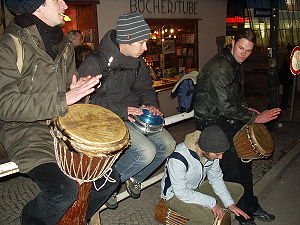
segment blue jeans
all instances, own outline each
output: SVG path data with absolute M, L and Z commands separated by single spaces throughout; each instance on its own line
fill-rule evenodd
M 127 180 L 131 177 L 133 177 L 140 183 L 150 176 L 155 169 L 174 151 L 176 143 L 173 138 L 165 128 L 160 132 L 152 134 L 145 135 L 137 129 L 129 122 L 125 122 L 128 128 L 130 135 L 130 145 L 128 149 L 124 150 L 123 155 L 119 158 L 115 164 L 115 167 L 121 176 L 121 183 Z
M 28 174 L 37 184 L 41 190 L 37 197 L 25 205 L 22 211 L 21 220 L 22 225 L 55 225 L 77 199 L 78 189 L 77 182 L 69 178 L 60 170 L 56 163 L 46 163 L 48 164 L 43 164 L 31 170 Z M 107 200 L 117 188 L 120 182 L 119 174 L 114 169 L 110 177 L 117 181 L 114 183 L 107 182 L 101 190 L 97 191 L 92 184 L 91 190 L 87 216 L 89 220 L 93 215 Z M 95 181 L 97 187 L 100 187 L 106 178 L 103 177 Z

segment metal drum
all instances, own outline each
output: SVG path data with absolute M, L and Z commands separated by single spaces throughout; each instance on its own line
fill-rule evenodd
M 132 122 L 134 126 L 140 130 L 143 134 L 147 134 L 156 133 L 162 131 L 162 130 L 164 123 L 164 118 L 161 116 L 156 116 L 151 113 L 148 108 L 141 108 L 143 112 L 143 114 L 141 115 L 134 115 L 135 122 Z

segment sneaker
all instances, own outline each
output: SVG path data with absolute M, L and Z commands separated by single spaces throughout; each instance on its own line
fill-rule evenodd
M 131 177 L 130 179 L 125 182 L 125 184 L 127 191 L 131 196 L 131 197 L 135 199 L 138 198 L 139 198 L 141 191 L 141 184 L 137 182 L 134 178 Z
M 270 222 L 275 220 L 275 216 L 271 214 L 270 214 L 263 209 L 259 206 L 257 210 L 253 213 L 253 217 L 261 221 L 266 222 Z
M 107 208 L 112 209 L 116 209 L 118 206 L 117 197 L 117 193 L 113 193 L 110 198 L 109 198 L 105 204 Z

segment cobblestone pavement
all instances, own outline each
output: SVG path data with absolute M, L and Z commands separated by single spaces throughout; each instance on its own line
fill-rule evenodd
M 129 198 L 119 203 L 119 207 L 117 209 L 113 210 L 106 209 L 100 213 L 102 225 L 129 225 L 142 224 L 149 225 L 160 224 L 153 219 L 153 214 L 156 203 L 159 201 L 160 184 L 159 182 L 142 191 L 141 197 L 138 199 Z M 0 179 L 0 225 L 20 225 L 19 220 L 21 210 L 26 203 L 37 195 L 39 190 L 35 183 L 26 177 L 17 174 L 6 177 Z M 283 112 L 282 115 L 277 122 L 272 134 L 275 145 L 275 150 L 273 156 L 267 160 L 258 160 L 254 161 L 253 166 L 254 183 L 257 183 L 272 166 L 293 147 L 300 138 L 300 121 L 299 92 L 295 109 L 293 121 L 289 121 L 289 109 Z M 191 119 L 168 127 L 169 132 L 173 135 L 177 143 L 182 142 L 186 133 L 194 132 L 194 123 L 193 119 Z M 250 105 L 260 110 L 263 110 L 265 104 L 263 98 L 249 98 Z M 160 168 L 156 173 L 161 173 L 163 168 Z M 120 189 L 124 190 L 124 186 Z M 0 160 L 3 160 L 2 155 Z
M 159 196 L 160 190 L 160 183 L 158 183 L 142 191 L 142 196 L 138 199 L 133 199 L 129 198 L 119 203 L 119 207 L 115 210 L 111 210 L 107 209 L 100 213 L 101 221 L 101 225 L 111 225 L 109 224 L 118 225 L 143 224 L 160 224 L 153 219 L 153 215 L 155 207 L 160 198 Z M 300 123 L 287 123 L 280 128 L 276 128 L 272 135 L 274 139 L 275 146 L 275 150 L 273 155 L 270 159 L 264 160 L 255 160 L 253 163 L 253 171 L 254 183 L 256 183 L 270 170 L 272 166 L 288 152 L 297 142 L 300 138 Z M 183 131 L 186 127 L 182 127 Z M 161 168 L 159 172 L 163 171 Z M 172 129 L 170 132 L 172 133 Z
M 141 197 L 138 199 L 129 198 L 119 203 L 119 207 L 114 210 L 106 209 L 100 213 L 102 225 L 125 225 L 144 224 L 148 225 L 160 224 L 153 219 L 153 214 L 156 203 L 159 202 L 160 184 L 159 182 L 142 191 Z M 1 195 L 0 204 L 0 225 L 19 225 L 19 217 L 21 209 L 26 203 L 28 201 L 36 196 L 39 191 L 38 187 L 30 179 L 23 176 L 15 175 L 0 179 L 0 191 Z M 276 148 L 271 159 L 265 160 L 258 160 L 254 161 L 253 166 L 254 181 L 255 183 L 260 180 L 265 173 L 284 155 L 292 148 L 300 137 L 300 128 L 299 123 L 283 122 L 283 127 L 277 128 L 272 132 Z M 193 131 L 194 121 L 190 119 L 189 121 L 183 122 L 168 128 L 170 132 L 175 138 L 178 143 L 182 142 L 185 134 Z M 161 167 L 156 173 L 157 174 L 163 172 Z M 124 190 L 123 186 L 120 190 Z

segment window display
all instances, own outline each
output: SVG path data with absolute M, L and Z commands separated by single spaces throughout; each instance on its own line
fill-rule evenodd
M 153 79 L 156 80 L 163 78 L 170 78 L 190 72 L 198 69 L 197 27 L 198 21 L 196 20 L 158 20 L 146 20 L 149 24 L 152 32 L 150 40 L 148 42 L 148 51 L 145 52 L 143 56 L 150 68 Z

